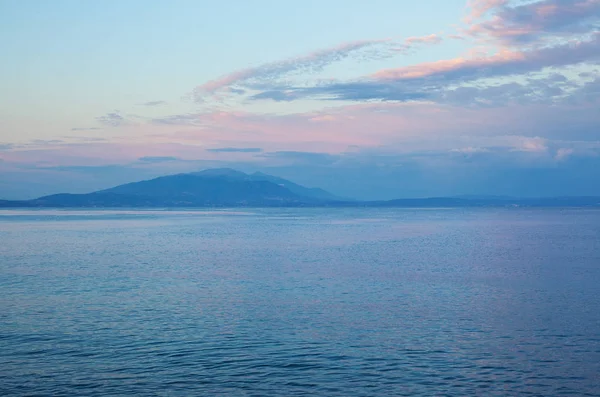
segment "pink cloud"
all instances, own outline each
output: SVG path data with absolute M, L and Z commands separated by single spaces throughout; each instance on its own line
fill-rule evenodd
M 232 73 L 215 80 L 210 81 L 198 87 L 195 92 L 200 94 L 205 93 L 213 93 L 218 90 L 226 87 L 236 82 L 245 80 L 254 76 L 259 72 L 259 68 L 249 68 Z
M 508 4 L 508 0 L 470 0 L 468 3 L 468 7 L 470 8 L 470 12 L 465 19 L 466 22 L 470 23 L 478 19 L 482 18 L 485 14 L 494 9 L 504 6 Z
M 431 35 L 414 37 L 409 37 L 405 39 L 405 43 L 410 45 L 415 44 L 419 44 L 423 43 L 428 44 L 436 44 L 441 42 L 443 38 L 438 35 L 434 34 L 429 34 Z
M 193 93 L 198 102 L 208 98 L 218 100 L 227 98 L 229 94 L 244 95 L 249 101 L 262 101 L 269 100 L 282 103 L 308 99 L 331 99 L 359 101 L 374 99 L 400 101 L 423 100 L 440 100 L 449 96 L 445 85 L 454 87 L 475 80 L 527 74 L 550 68 L 561 67 L 584 63 L 597 63 L 600 51 L 599 36 L 593 24 L 600 16 L 600 0 L 545 0 L 515 4 L 505 0 L 471 0 L 469 4 L 468 26 L 463 35 L 450 35 L 454 38 L 482 38 L 484 42 L 494 46 L 478 47 L 467 51 L 467 55 L 454 58 L 382 70 L 371 75 L 348 81 L 325 81 L 319 80 L 297 84 L 282 82 L 280 78 L 290 73 L 309 73 L 320 70 L 325 66 L 369 47 L 384 46 L 375 48 L 379 55 L 397 51 L 404 52 L 416 46 L 439 43 L 442 39 L 441 35 L 433 34 L 406 38 L 399 46 L 390 39 L 356 41 L 310 53 L 304 56 L 288 59 L 238 71 L 199 86 Z M 395 83 L 434 79 L 443 84 L 435 86 L 400 86 Z M 570 41 L 544 41 L 557 35 Z
M 339 61 L 368 48 L 378 46 L 393 46 L 394 42 L 390 39 L 377 39 L 355 41 L 312 52 L 306 55 L 244 69 L 228 74 L 220 78 L 209 81 L 195 88 L 192 95 L 197 101 L 202 101 L 208 97 L 215 99 L 223 99 L 218 93 L 236 92 L 235 86 L 256 82 L 271 82 L 287 74 L 294 72 L 309 73 L 320 70 L 331 63 Z M 443 40 L 441 36 L 434 34 L 423 36 L 407 37 L 399 50 L 404 51 L 417 45 L 428 44 L 438 44 Z M 388 56 L 393 52 L 389 52 L 383 47 L 373 54 L 367 55 L 376 58 L 382 56 Z
M 467 35 L 478 37 L 486 37 L 506 45 L 513 45 L 539 41 L 549 37 L 561 36 L 570 37 L 597 31 L 597 24 L 600 19 L 600 0 L 544 0 L 512 6 L 508 6 L 507 2 L 499 0 L 474 1 L 470 14 L 466 19 L 471 26 L 465 31 Z M 495 11 L 489 19 L 473 23 L 491 10 Z
M 402 150 L 424 149 L 444 145 L 443 149 L 462 147 L 485 147 L 485 142 L 477 142 L 476 137 L 488 138 L 492 136 L 533 134 L 532 140 L 514 142 L 509 145 L 532 151 L 535 147 L 535 137 L 560 134 L 568 127 L 571 133 L 586 133 L 590 126 L 600 122 L 600 115 L 592 116 L 591 108 L 562 106 L 555 108 L 539 105 L 486 108 L 468 108 L 416 102 L 412 103 L 380 103 L 352 105 L 325 109 L 321 111 L 283 115 L 262 115 L 246 113 L 231 113 L 222 112 L 198 116 L 206 121 L 201 128 L 192 128 L 164 135 L 164 141 L 175 141 L 185 144 L 198 144 L 214 146 L 260 147 L 266 151 L 285 150 L 304 150 L 333 153 L 344 152 L 350 145 L 364 148 L 393 144 L 404 145 Z
M 282 115 L 264 115 L 239 112 L 216 112 L 192 115 L 201 121 L 201 125 L 169 125 L 138 127 L 123 127 L 123 137 L 108 142 L 60 143 L 45 145 L 37 149 L 10 149 L 1 153 L 5 164 L 36 164 L 46 166 L 128 164 L 142 157 L 170 156 L 189 161 L 268 161 L 257 152 L 230 152 L 206 151 L 212 148 L 259 148 L 264 153 L 280 151 L 303 151 L 336 154 L 347 152 L 349 147 L 378 150 L 385 146 L 392 153 L 439 150 L 444 151 L 456 150 L 466 154 L 483 153 L 486 147 L 500 146 L 528 153 L 548 152 L 552 140 L 589 139 L 595 135 L 594 126 L 600 125 L 600 116 L 595 106 L 529 106 L 517 105 L 508 107 L 476 109 L 427 103 L 370 103 L 322 109 L 322 111 Z M 153 166 L 138 163 L 137 167 Z M 164 166 L 176 167 L 176 162 Z M 570 147 L 567 143 L 558 147 Z M 559 156 L 568 156 L 566 151 Z
M 425 63 L 398 68 L 379 71 L 370 77 L 380 80 L 410 80 L 434 76 L 442 76 L 452 74 L 458 78 L 471 77 L 490 77 L 526 73 L 540 70 L 547 67 L 553 67 L 569 65 L 585 62 L 598 62 L 600 58 L 600 34 L 595 34 L 591 40 L 575 42 L 552 47 L 526 51 L 510 50 L 504 49 L 491 56 L 477 56 L 470 58 L 457 58 Z
M 372 76 L 377 79 L 390 80 L 414 79 L 447 72 L 454 71 L 466 68 L 478 68 L 508 63 L 523 60 L 524 56 L 522 53 L 510 51 L 503 51 L 495 55 L 488 57 L 482 57 L 470 59 L 460 58 L 451 59 L 419 64 L 395 69 L 388 69 L 379 71 Z
M 310 121 L 315 122 L 331 122 L 336 120 L 336 117 L 331 115 L 326 115 L 320 115 L 309 119 Z
M 312 52 L 306 55 L 271 63 L 266 64 L 256 67 L 244 69 L 224 76 L 218 79 L 210 81 L 199 86 L 193 91 L 193 95 L 197 100 L 201 100 L 207 95 L 213 94 L 220 90 L 226 89 L 233 85 L 238 84 L 246 83 L 251 80 L 264 80 L 269 81 L 295 71 L 310 72 L 319 70 L 329 64 L 343 59 L 360 50 L 370 47 L 387 43 L 391 39 L 378 39 L 376 40 L 364 40 L 345 43 L 332 47 Z
M 414 36 L 406 38 L 401 46 L 396 49 L 397 51 L 405 52 L 418 46 L 423 45 L 432 45 L 441 43 L 443 41 L 443 37 L 439 35 L 435 34 L 431 34 L 424 36 Z

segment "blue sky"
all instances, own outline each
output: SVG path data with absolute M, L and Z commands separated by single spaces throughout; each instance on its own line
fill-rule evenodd
M 6 61 L 0 65 L 0 198 L 25 198 L 57 192 L 83 192 L 159 175 L 225 166 L 248 171 L 260 170 L 357 198 L 385 198 L 451 194 L 564 195 L 600 195 L 600 67 L 600 0 L 552 0 L 530 1 L 485 0 L 363 1 L 150 1 L 0 0 L 0 48 Z

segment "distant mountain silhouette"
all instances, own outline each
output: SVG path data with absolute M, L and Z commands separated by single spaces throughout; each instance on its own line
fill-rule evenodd
M 516 198 L 492 196 L 468 196 L 401 199 L 385 201 L 359 201 L 343 200 L 324 190 L 317 188 L 308 188 L 282 178 L 262 173 L 247 174 L 229 168 L 211 169 L 193 173 L 172 175 L 139 182 L 130 183 L 87 194 L 57 194 L 38 198 L 33 200 L 15 201 L 0 200 L 0 207 L 57 207 L 61 208 L 108 207 L 294 207 L 303 206 L 324 207 L 487 207 L 491 206 L 502 207 L 520 206 L 543 207 L 600 207 L 600 197 Z
M 26 203 L 26 201 L 3 200 L 2 200 L 0 200 L 0 208 L 22 207 L 28 206 L 24 204 Z
M 268 181 L 254 180 L 247 178 L 246 174 L 232 170 L 209 170 L 210 172 L 171 175 L 144 181 L 125 184 L 112 188 L 87 194 L 60 194 L 42 197 L 29 202 L 32 206 L 55 207 L 155 207 L 251 206 L 293 206 L 315 204 L 315 199 L 298 195 L 282 186 Z
M 221 177 L 236 180 L 259 181 L 265 181 L 274 183 L 287 189 L 293 193 L 300 196 L 321 200 L 332 201 L 351 201 L 334 195 L 320 188 L 309 188 L 285 179 L 260 172 L 256 172 L 252 174 L 248 174 L 235 170 L 227 168 L 219 168 L 217 169 L 210 169 L 194 173 L 191 174 L 194 175 L 208 177 Z
M 214 168 L 212 169 L 208 169 L 197 172 L 190 173 L 190 175 L 205 177 L 213 177 L 235 179 L 241 180 L 245 179 L 249 179 L 249 175 L 243 172 L 234 169 L 228 168 Z

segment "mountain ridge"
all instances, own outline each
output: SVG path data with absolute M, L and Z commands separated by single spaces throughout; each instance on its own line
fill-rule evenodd
M 189 173 L 175 174 L 121 185 L 85 194 L 75 194 L 63 193 L 45 196 L 36 199 L 19 201 L 11 200 L 0 200 L 0 208 L 46 207 L 71 208 L 118 207 L 142 207 L 146 208 L 167 207 L 410 207 L 516 207 L 520 206 L 541 207 L 600 207 L 600 197 L 567 197 L 521 198 L 494 196 L 472 196 L 410 198 L 374 201 L 357 201 L 340 198 L 320 188 L 309 188 L 279 177 L 257 172 L 250 174 L 227 168 L 218 168 Z
M 339 197 L 321 188 L 310 187 L 306 187 L 283 178 L 271 175 L 261 172 L 255 172 L 251 174 L 247 174 L 230 168 L 216 168 L 190 173 L 194 175 L 212 177 L 222 177 L 234 179 L 238 179 L 256 181 L 266 181 L 274 183 L 284 187 L 298 195 L 310 197 L 324 200 L 337 201 L 353 201 L 348 199 Z

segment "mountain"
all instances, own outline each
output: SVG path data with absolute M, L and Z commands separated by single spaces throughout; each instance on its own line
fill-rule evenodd
M 60 207 L 64 208 L 103 207 L 298 207 L 302 206 L 323 207 L 401 207 L 408 208 L 467 207 L 600 207 L 600 197 L 573 197 L 521 198 L 494 196 L 470 196 L 419 198 L 401 199 L 385 201 L 355 201 L 343 200 L 321 189 L 305 187 L 281 178 L 261 173 L 247 174 L 232 169 L 222 168 L 193 173 L 172 175 L 139 182 L 130 183 L 87 194 L 57 194 L 26 201 L 12 201 L 0 200 L 0 207 L 6 208 L 17 207 Z
M 27 207 L 27 201 L 20 201 L 4 200 L 0 200 L 0 208 L 8 208 L 23 207 Z
M 285 179 L 270 175 L 259 172 L 257 172 L 248 176 L 254 180 L 262 180 L 272 182 L 284 187 L 296 194 L 307 197 L 311 197 L 316 199 L 330 201 L 352 201 L 354 200 L 345 199 L 334 195 L 320 188 L 308 188 Z
M 248 174 L 235 170 L 227 168 L 220 168 L 216 169 L 210 169 L 198 172 L 192 173 L 192 175 L 207 177 L 221 177 L 235 180 L 258 181 L 265 181 L 274 183 L 287 189 L 293 193 L 300 196 L 307 197 L 319 200 L 332 201 L 349 201 L 349 200 L 338 197 L 320 188 L 311 188 L 300 185 L 285 179 L 260 172 L 256 172 L 252 174 Z
M 266 180 L 256 180 L 241 172 L 227 169 L 216 169 L 197 173 L 172 175 L 139 182 L 130 183 L 87 194 L 57 194 L 43 197 L 33 200 L 22 202 L 20 206 L 12 202 L 0 203 L 0 206 L 68 207 L 192 207 L 281 206 L 298 206 L 319 204 L 319 200 L 312 197 L 299 195 L 280 185 Z
M 215 168 L 213 169 L 207 169 L 202 171 L 190 173 L 192 175 L 204 177 L 209 177 L 224 178 L 241 180 L 248 179 L 249 175 L 243 172 L 228 168 Z

